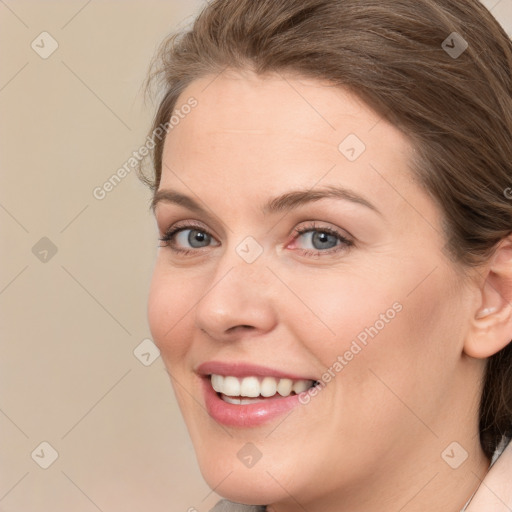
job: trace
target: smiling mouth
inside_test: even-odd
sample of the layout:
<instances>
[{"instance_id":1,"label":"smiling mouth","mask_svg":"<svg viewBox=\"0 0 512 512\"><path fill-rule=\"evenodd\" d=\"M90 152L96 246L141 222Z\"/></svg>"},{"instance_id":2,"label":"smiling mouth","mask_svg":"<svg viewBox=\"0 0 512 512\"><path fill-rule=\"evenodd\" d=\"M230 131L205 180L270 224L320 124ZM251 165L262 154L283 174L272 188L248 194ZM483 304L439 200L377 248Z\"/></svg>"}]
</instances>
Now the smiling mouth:
<instances>
[{"instance_id":1,"label":"smiling mouth","mask_svg":"<svg viewBox=\"0 0 512 512\"><path fill-rule=\"evenodd\" d=\"M264 377L250 376L240 378L233 376L225 376L211 373L210 378L211 385L221 399L228 403L238 405L246 405L256 403L271 398L283 398L301 393L309 389L318 384L318 381L308 380L294 380L286 378L276 378L268 376Z\"/></svg>"}]
</instances>

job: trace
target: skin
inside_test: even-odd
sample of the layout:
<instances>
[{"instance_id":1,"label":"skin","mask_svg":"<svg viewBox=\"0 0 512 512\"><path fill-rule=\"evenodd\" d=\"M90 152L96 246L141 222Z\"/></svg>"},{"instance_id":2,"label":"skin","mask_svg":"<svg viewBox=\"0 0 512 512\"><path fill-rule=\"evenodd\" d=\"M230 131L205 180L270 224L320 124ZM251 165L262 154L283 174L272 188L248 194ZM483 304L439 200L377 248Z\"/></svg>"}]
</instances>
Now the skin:
<instances>
[{"instance_id":1,"label":"skin","mask_svg":"<svg viewBox=\"0 0 512 512\"><path fill-rule=\"evenodd\" d=\"M471 278L446 256L441 210L413 178L409 163L414 151L406 137L347 91L314 80L278 75L259 77L247 71L205 77L192 83L180 96L177 108L193 95L199 103L168 135L164 147L162 179L158 190L171 189L192 197L208 210L204 215L165 201L157 203L155 214L161 237L172 226L192 220L211 236L211 244L196 250L187 242L187 230L175 239L175 246L196 251L185 255L164 244L158 249L148 306L150 329L166 365L205 480L220 495L242 503L271 505L272 512L369 512L418 512L428 510L459 512L486 473L489 464L478 441L478 409L485 358L511 338L510 309L497 321L477 318L483 308L496 305L502 313L505 302L500 287L501 268L495 271L490 287L491 265ZM295 408L291 414L255 428L222 427L207 415L196 367L206 361L249 362L319 379L365 328L370 327L397 302L403 308L308 404ZM318 189L328 186L345 186L370 201L379 211L339 198L320 199L287 212L263 213L261 208L270 198L297 189ZM296 235L294 228L310 226L313 220L318 231L328 226L354 242L328 249L312 245L311 234ZM337 148L350 133L363 141L367 149L352 163ZM264 252L251 264L243 260L235 249L248 235L257 240ZM236 454L248 441L255 444L263 455L253 468L245 468ZM454 457L469 457L455 470L440 456L452 442L458 442ZM499 261L509 270L510 252ZM492 344L486 337L497 333L502 336Z\"/></svg>"}]
</instances>

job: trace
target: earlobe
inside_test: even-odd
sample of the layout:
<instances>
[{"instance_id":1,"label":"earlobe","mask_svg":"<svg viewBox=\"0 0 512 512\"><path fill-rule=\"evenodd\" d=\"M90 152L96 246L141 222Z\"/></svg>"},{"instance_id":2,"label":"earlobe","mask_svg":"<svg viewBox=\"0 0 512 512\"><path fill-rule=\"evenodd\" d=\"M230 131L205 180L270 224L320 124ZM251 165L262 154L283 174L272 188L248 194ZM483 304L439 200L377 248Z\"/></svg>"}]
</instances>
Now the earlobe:
<instances>
[{"instance_id":1,"label":"earlobe","mask_svg":"<svg viewBox=\"0 0 512 512\"><path fill-rule=\"evenodd\" d=\"M482 284L479 292L481 299L479 307L475 310L464 346L464 351L468 356L481 359L490 357L505 347L512 339L512 237L508 236L500 242L494 254L490 259L488 264L483 266L484 271Z\"/></svg>"}]
</instances>

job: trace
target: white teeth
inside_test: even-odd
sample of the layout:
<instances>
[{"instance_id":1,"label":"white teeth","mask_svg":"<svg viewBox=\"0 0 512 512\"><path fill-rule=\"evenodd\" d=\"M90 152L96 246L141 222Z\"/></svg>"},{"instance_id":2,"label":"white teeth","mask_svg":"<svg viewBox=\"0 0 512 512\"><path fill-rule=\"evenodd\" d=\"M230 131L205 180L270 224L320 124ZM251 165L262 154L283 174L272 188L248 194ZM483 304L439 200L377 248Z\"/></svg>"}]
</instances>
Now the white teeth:
<instances>
[{"instance_id":1,"label":"white teeth","mask_svg":"<svg viewBox=\"0 0 512 512\"><path fill-rule=\"evenodd\" d=\"M260 395L260 385L259 380L255 377L244 377L241 383L239 395L249 397L256 397Z\"/></svg>"},{"instance_id":2,"label":"white teeth","mask_svg":"<svg viewBox=\"0 0 512 512\"><path fill-rule=\"evenodd\" d=\"M236 377L228 376L223 378L223 383L221 392L229 396L239 396L241 387L239 380Z\"/></svg>"},{"instance_id":3,"label":"white teeth","mask_svg":"<svg viewBox=\"0 0 512 512\"><path fill-rule=\"evenodd\" d=\"M211 381L213 389L217 392L220 392L223 388L223 380L224 380L223 376L219 375L212 374L211 377Z\"/></svg>"},{"instance_id":4,"label":"white teeth","mask_svg":"<svg viewBox=\"0 0 512 512\"><path fill-rule=\"evenodd\" d=\"M298 394L302 392L307 390L310 386L309 386L307 381L301 380L302 381L297 381L293 384L293 388L292 388L295 393Z\"/></svg>"},{"instance_id":5,"label":"white teeth","mask_svg":"<svg viewBox=\"0 0 512 512\"><path fill-rule=\"evenodd\" d=\"M269 397L275 395L277 391L277 386L276 379L272 377L266 377L262 380L261 385L261 395L264 397Z\"/></svg>"},{"instance_id":6,"label":"white teeth","mask_svg":"<svg viewBox=\"0 0 512 512\"><path fill-rule=\"evenodd\" d=\"M262 400L248 399L250 398L245 399L238 397L230 397L226 395L222 395L222 398L225 402L237 405L243 405L252 404L256 402L260 402L264 400Z\"/></svg>"},{"instance_id":7,"label":"white teeth","mask_svg":"<svg viewBox=\"0 0 512 512\"><path fill-rule=\"evenodd\" d=\"M237 404L254 403L254 400L243 400L239 398L228 398L231 397L239 397L256 398L260 396L265 397L271 397L276 395L277 393L283 397L287 397L293 392L298 394L310 388L315 382L311 380L298 380L294 381L285 378L281 379L270 377L259 378L255 376L250 376L240 379L233 376L226 376L211 374L211 385L215 391L224 395L225 401Z\"/></svg>"},{"instance_id":8,"label":"white teeth","mask_svg":"<svg viewBox=\"0 0 512 512\"><path fill-rule=\"evenodd\" d=\"M280 380L277 386L277 392L282 396L289 396L292 390L293 385L293 381L290 379L280 379Z\"/></svg>"}]
</instances>

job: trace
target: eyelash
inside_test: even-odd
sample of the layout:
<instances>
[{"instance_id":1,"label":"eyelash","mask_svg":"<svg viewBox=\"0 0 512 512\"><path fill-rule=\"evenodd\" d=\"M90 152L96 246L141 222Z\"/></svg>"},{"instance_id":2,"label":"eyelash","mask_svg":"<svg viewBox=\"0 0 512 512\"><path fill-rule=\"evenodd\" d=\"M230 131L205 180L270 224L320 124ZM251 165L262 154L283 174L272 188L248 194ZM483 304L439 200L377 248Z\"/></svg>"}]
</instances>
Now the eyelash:
<instances>
[{"instance_id":1,"label":"eyelash","mask_svg":"<svg viewBox=\"0 0 512 512\"><path fill-rule=\"evenodd\" d=\"M209 232L201 225L190 222L183 225L178 225L171 228L161 237L159 239L162 243L161 247L169 247L173 251L180 254L184 255L188 255L193 253L197 253L200 249L186 249L178 248L173 245L173 237L178 233L185 230L190 229L195 229L205 233L211 236Z\"/></svg>"},{"instance_id":2,"label":"eyelash","mask_svg":"<svg viewBox=\"0 0 512 512\"><path fill-rule=\"evenodd\" d=\"M332 248L323 251L307 249L299 249L303 254L309 256L319 256L336 253L349 248L354 245L354 242L345 237L338 231L332 228L326 227L319 227L313 222L309 225L294 229L294 241L304 234L314 231L331 235L336 237L341 243ZM190 229L194 229L206 234L213 238L213 236L201 225L190 222L186 224L174 226L158 239L164 244L159 247L168 247L176 253L186 256L194 253L196 254L202 249L185 249L176 247L173 243L174 236L178 233Z\"/></svg>"},{"instance_id":3,"label":"eyelash","mask_svg":"<svg viewBox=\"0 0 512 512\"><path fill-rule=\"evenodd\" d=\"M309 256L320 256L329 254L330 255L349 248L355 244L350 240L344 236L337 230L333 228L318 226L313 222L309 225L306 225L299 228L295 228L294 233L294 241L299 237L306 233L313 232L325 233L336 237L340 243L334 247L323 251L308 249L299 249L303 254Z\"/></svg>"}]
</instances>

